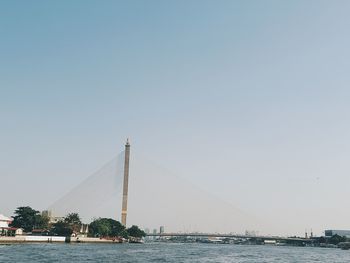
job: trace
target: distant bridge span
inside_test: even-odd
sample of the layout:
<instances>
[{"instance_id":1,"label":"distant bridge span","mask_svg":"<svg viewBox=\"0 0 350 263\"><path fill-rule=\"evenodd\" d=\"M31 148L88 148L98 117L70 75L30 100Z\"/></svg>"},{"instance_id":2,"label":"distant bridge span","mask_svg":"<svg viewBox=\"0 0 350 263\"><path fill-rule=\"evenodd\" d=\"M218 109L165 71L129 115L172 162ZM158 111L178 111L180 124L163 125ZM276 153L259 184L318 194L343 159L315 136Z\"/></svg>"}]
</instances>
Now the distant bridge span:
<instances>
[{"instance_id":1,"label":"distant bridge span","mask_svg":"<svg viewBox=\"0 0 350 263\"><path fill-rule=\"evenodd\" d=\"M154 234L150 233L145 236L152 237L209 237L230 238L238 238L253 239L274 240L287 241L308 242L312 242L315 240L310 238L290 237L269 236L251 236L247 235L227 234L203 233L158 233Z\"/></svg>"}]
</instances>

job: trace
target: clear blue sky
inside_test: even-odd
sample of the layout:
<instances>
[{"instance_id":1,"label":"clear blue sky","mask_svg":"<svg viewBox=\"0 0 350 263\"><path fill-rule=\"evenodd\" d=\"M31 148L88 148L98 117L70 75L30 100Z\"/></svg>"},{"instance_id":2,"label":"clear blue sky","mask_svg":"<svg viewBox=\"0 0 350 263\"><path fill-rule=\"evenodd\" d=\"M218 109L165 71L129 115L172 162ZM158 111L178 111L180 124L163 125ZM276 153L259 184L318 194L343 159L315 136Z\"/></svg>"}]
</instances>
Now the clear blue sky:
<instances>
[{"instance_id":1,"label":"clear blue sky","mask_svg":"<svg viewBox=\"0 0 350 263\"><path fill-rule=\"evenodd\" d=\"M348 204L350 141L349 67L350 61L350 3L345 1L97 1L0 1L0 179L8 186L0 190L0 213L8 214L19 204L29 204L39 209L43 208L122 150L126 136L131 138L133 149L190 180L201 187L249 211L259 214L269 213L279 220L299 214L305 216L294 221L298 230L313 227L320 231L327 227L350 228ZM39 188L43 190L40 194L31 192ZM257 202L263 195L265 205Z\"/></svg>"}]
</instances>

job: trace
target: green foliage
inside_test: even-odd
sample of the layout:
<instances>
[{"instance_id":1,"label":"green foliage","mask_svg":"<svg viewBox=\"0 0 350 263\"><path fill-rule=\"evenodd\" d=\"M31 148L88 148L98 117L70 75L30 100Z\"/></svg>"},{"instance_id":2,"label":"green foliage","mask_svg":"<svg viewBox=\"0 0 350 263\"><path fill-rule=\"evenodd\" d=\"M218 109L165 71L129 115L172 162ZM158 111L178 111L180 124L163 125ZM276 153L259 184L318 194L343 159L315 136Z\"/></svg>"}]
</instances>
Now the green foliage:
<instances>
[{"instance_id":1,"label":"green foliage","mask_svg":"<svg viewBox=\"0 0 350 263\"><path fill-rule=\"evenodd\" d=\"M91 236L98 237L111 237L124 236L125 234L125 227L119 222L110 218L99 218L90 223L89 228L89 233Z\"/></svg>"},{"instance_id":2,"label":"green foliage","mask_svg":"<svg viewBox=\"0 0 350 263\"><path fill-rule=\"evenodd\" d=\"M146 235L146 234L143 230L139 229L139 227L135 225L131 226L131 227L127 229L127 232L129 236L138 238L145 237Z\"/></svg>"},{"instance_id":3,"label":"green foliage","mask_svg":"<svg viewBox=\"0 0 350 263\"><path fill-rule=\"evenodd\" d=\"M78 213L70 213L65 217L64 221L67 225L68 224L72 231L73 232L79 232L82 224L80 217Z\"/></svg>"},{"instance_id":4,"label":"green foliage","mask_svg":"<svg viewBox=\"0 0 350 263\"><path fill-rule=\"evenodd\" d=\"M66 236L71 236L73 232L79 232L82 224L80 217L78 213L69 213L64 219L64 220L58 222L52 225L51 232L53 235Z\"/></svg>"},{"instance_id":5,"label":"green foliage","mask_svg":"<svg viewBox=\"0 0 350 263\"><path fill-rule=\"evenodd\" d=\"M146 236L145 232L134 225L127 229L119 222L110 218L98 218L89 224L89 235L96 237L122 237L126 238L130 237L140 238ZM15 216L11 226L23 228L27 232L31 231L34 229L48 229L49 221L48 217L41 216L39 212L27 206L28 207L18 207L15 211ZM50 231L51 235L66 236L71 236L73 232L79 232L82 224L80 217L78 213L71 213L66 216L64 220L58 222L52 225Z\"/></svg>"},{"instance_id":6,"label":"green foliage","mask_svg":"<svg viewBox=\"0 0 350 263\"><path fill-rule=\"evenodd\" d=\"M50 234L61 236L71 236L72 232L73 234L73 229L71 227L67 222L63 221L58 221L57 223L53 224L53 225L50 232L52 233Z\"/></svg>"},{"instance_id":7,"label":"green foliage","mask_svg":"<svg viewBox=\"0 0 350 263\"><path fill-rule=\"evenodd\" d=\"M318 238L319 243L326 243L326 238L322 236Z\"/></svg>"},{"instance_id":8,"label":"green foliage","mask_svg":"<svg viewBox=\"0 0 350 263\"><path fill-rule=\"evenodd\" d=\"M23 228L25 232L29 232L36 228L37 229L44 229L48 227L48 223L49 219L46 217L42 217L39 212L39 211L35 210L28 206L26 207L19 207L15 210L14 214L15 214L13 222L11 224L12 227Z\"/></svg>"},{"instance_id":9,"label":"green foliage","mask_svg":"<svg viewBox=\"0 0 350 263\"><path fill-rule=\"evenodd\" d=\"M70 213L65 217L64 221L69 224L74 224L81 225L82 223L80 217L78 213Z\"/></svg>"},{"instance_id":10,"label":"green foliage","mask_svg":"<svg viewBox=\"0 0 350 263\"><path fill-rule=\"evenodd\" d=\"M347 241L346 237L342 237L336 234L337 235L333 235L329 240L329 243L332 244L336 245L340 243L341 242L345 242Z\"/></svg>"},{"instance_id":11,"label":"green foliage","mask_svg":"<svg viewBox=\"0 0 350 263\"><path fill-rule=\"evenodd\" d=\"M49 218L47 216L43 216L39 214L35 216L35 228L38 229L48 229L49 227Z\"/></svg>"}]
</instances>

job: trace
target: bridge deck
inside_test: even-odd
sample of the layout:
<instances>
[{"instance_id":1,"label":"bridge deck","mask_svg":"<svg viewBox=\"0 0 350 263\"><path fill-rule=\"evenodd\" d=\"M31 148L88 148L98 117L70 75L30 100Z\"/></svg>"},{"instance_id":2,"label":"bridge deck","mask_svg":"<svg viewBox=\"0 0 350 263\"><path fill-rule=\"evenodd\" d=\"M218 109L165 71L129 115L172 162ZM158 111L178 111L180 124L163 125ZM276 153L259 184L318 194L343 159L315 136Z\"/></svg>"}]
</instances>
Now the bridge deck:
<instances>
[{"instance_id":1,"label":"bridge deck","mask_svg":"<svg viewBox=\"0 0 350 263\"><path fill-rule=\"evenodd\" d=\"M230 238L242 238L249 239L256 238L266 240L280 240L296 241L311 242L315 240L313 239L302 238L296 237L289 237L269 236L250 236L244 235L230 234L226 234L206 233L159 233L155 234L148 234L145 236L154 237L209 237Z\"/></svg>"}]
</instances>

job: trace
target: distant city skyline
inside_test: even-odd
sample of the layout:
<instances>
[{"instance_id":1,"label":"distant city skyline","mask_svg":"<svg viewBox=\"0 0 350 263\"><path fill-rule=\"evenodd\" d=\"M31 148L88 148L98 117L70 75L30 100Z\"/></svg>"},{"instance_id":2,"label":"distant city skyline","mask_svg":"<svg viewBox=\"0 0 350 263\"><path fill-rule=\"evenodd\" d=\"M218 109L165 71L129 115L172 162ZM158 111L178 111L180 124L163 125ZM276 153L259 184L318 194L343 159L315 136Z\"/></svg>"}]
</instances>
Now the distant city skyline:
<instances>
[{"instance_id":1,"label":"distant city skyline","mask_svg":"<svg viewBox=\"0 0 350 263\"><path fill-rule=\"evenodd\" d=\"M350 156L349 90L350 37L348 33L350 3L346 1L205 1L59 1L55 2L14 0L0 2L0 147L0 175L2 187L0 194L0 213L10 217L17 206L28 205L42 211L85 179L122 150L126 138L130 137L134 152L144 156L209 193L245 211L262 217L285 233L304 235L305 229L313 229L318 236L324 229L349 229L350 211L346 210L350 168L348 164ZM160 224L148 225L151 230ZM156 182L149 182L156 187L161 185Z\"/></svg>"}]
</instances>

